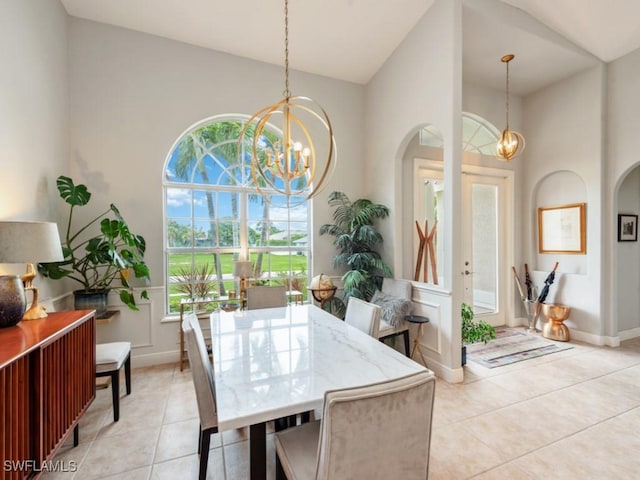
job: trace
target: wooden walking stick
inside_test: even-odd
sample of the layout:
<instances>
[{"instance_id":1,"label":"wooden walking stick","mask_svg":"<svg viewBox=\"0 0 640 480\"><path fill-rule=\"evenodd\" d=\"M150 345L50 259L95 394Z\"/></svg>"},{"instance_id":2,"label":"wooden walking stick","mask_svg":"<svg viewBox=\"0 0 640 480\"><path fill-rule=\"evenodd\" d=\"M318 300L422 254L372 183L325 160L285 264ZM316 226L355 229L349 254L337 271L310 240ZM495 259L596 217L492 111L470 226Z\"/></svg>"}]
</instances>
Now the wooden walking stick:
<instances>
[{"instance_id":1,"label":"wooden walking stick","mask_svg":"<svg viewBox=\"0 0 640 480\"><path fill-rule=\"evenodd\" d=\"M421 262L422 264L423 251L426 239L425 234L423 233L417 220L415 221L419 238L419 242L418 253L414 278L415 281L419 281L420 270Z\"/></svg>"}]
</instances>

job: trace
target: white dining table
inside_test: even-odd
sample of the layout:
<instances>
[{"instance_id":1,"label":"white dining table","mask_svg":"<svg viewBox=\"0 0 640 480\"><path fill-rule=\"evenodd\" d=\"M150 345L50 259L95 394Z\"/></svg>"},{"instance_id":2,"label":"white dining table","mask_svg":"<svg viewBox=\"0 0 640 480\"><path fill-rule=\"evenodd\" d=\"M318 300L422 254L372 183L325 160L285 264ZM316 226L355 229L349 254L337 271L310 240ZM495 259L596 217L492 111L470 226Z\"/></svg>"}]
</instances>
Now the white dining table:
<instances>
[{"instance_id":1,"label":"white dining table","mask_svg":"<svg viewBox=\"0 0 640 480\"><path fill-rule=\"evenodd\" d=\"M231 312L218 311L211 314L211 340L219 430L223 431L250 426L250 479L266 479L266 422L322 407L325 392L329 390L355 387L397 378L427 369L388 346L313 305L290 305L282 308L247 310Z\"/></svg>"}]
</instances>

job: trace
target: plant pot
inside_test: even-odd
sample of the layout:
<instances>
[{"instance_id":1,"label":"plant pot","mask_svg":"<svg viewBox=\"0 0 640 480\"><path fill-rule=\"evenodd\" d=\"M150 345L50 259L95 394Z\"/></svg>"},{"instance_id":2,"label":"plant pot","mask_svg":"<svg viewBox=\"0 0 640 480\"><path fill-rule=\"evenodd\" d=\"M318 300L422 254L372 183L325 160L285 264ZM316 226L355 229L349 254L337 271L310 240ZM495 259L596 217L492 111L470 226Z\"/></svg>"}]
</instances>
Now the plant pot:
<instances>
[{"instance_id":1,"label":"plant pot","mask_svg":"<svg viewBox=\"0 0 640 480\"><path fill-rule=\"evenodd\" d=\"M105 315L107 311L107 303L109 290L77 290L73 292L74 294L74 308L77 310L96 310L96 318L99 318Z\"/></svg>"},{"instance_id":2,"label":"plant pot","mask_svg":"<svg viewBox=\"0 0 640 480\"><path fill-rule=\"evenodd\" d=\"M461 350L461 365L464 366L466 365L466 359L467 349L466 345L462 345Z\"/></svg>"}]
</instances>

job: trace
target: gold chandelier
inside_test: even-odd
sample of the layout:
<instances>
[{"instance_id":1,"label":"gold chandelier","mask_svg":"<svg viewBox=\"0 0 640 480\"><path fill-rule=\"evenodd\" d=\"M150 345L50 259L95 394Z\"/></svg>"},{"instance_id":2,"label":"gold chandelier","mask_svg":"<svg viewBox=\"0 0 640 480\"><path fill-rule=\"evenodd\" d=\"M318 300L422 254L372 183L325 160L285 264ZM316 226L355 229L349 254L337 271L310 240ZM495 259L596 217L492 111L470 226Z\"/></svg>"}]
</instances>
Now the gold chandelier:
<instances>
[{"instance_id":1,"label":"gold chandelier","mask_svg":"<svg viewBox=\"0 0 640 480\"><path fill-rule=\"evenodd\" d=\"M522 134L515 131L509 130L509 62L515 58L514 54L509 54L502 57L500 60L506 64L506 126L504 131L502 132L501 137L497 144L497 156L505 160L509 161L513 158L521 154L525 147L525 140Z\"/></svg>"},{"instance_id":2,"label":"gold chandelier","mask_svg":"<svg viewBox=\"0 0 640 480\"><path fill-rule=\"evenodd\" d=\"M243 142L246 136L250 136L251 146L251 172L256 189L261 193L277 192L285 195L289 198L293 196L302 201L317 195L335 167L335 153L336 149L331 122L325 110L312 99L300 96L292 96L289 87L288 0L284 1L285 47L285 88L283 94L283 99L256 112L246 123L242 130L239 141ZM322 131L326 131L326 160L319 159L317 149L308 127L309 121L318 124ZM273 134L269 135L267 126L276 116L281 116L282 138L277 140Z\"/></svg>"}]
</instances>

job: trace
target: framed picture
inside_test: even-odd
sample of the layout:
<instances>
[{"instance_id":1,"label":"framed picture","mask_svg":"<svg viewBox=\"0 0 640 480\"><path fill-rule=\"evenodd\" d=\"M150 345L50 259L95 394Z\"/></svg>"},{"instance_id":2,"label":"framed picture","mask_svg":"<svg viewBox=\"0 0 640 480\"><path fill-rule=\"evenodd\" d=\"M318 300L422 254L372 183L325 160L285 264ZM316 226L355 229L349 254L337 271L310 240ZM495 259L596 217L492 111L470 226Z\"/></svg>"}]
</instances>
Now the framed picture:
<instances>
[{"instance_id":1,"label":"framed picture","mask_svg":"<svg viewBox=\"0 0 640 480\"><path fill-rule=\"evenodd\" d=\"M585 214L586 208L586 203L578 203L566 205L538 208L538 247L539 253L581 254L586 254L586 218Z\"/></svg>"},{"instance_id":2,"label":"framed picture","mask_svg":"<svg viewBox=\"0 0 640 480\"><path fill-rule=\"evenodd\" d=\"M633 242L637 241L638 229L637 231L638 221L638 215L626 214L618 214L618 241L629 241Z\"/></svg>"}]
</instances>

